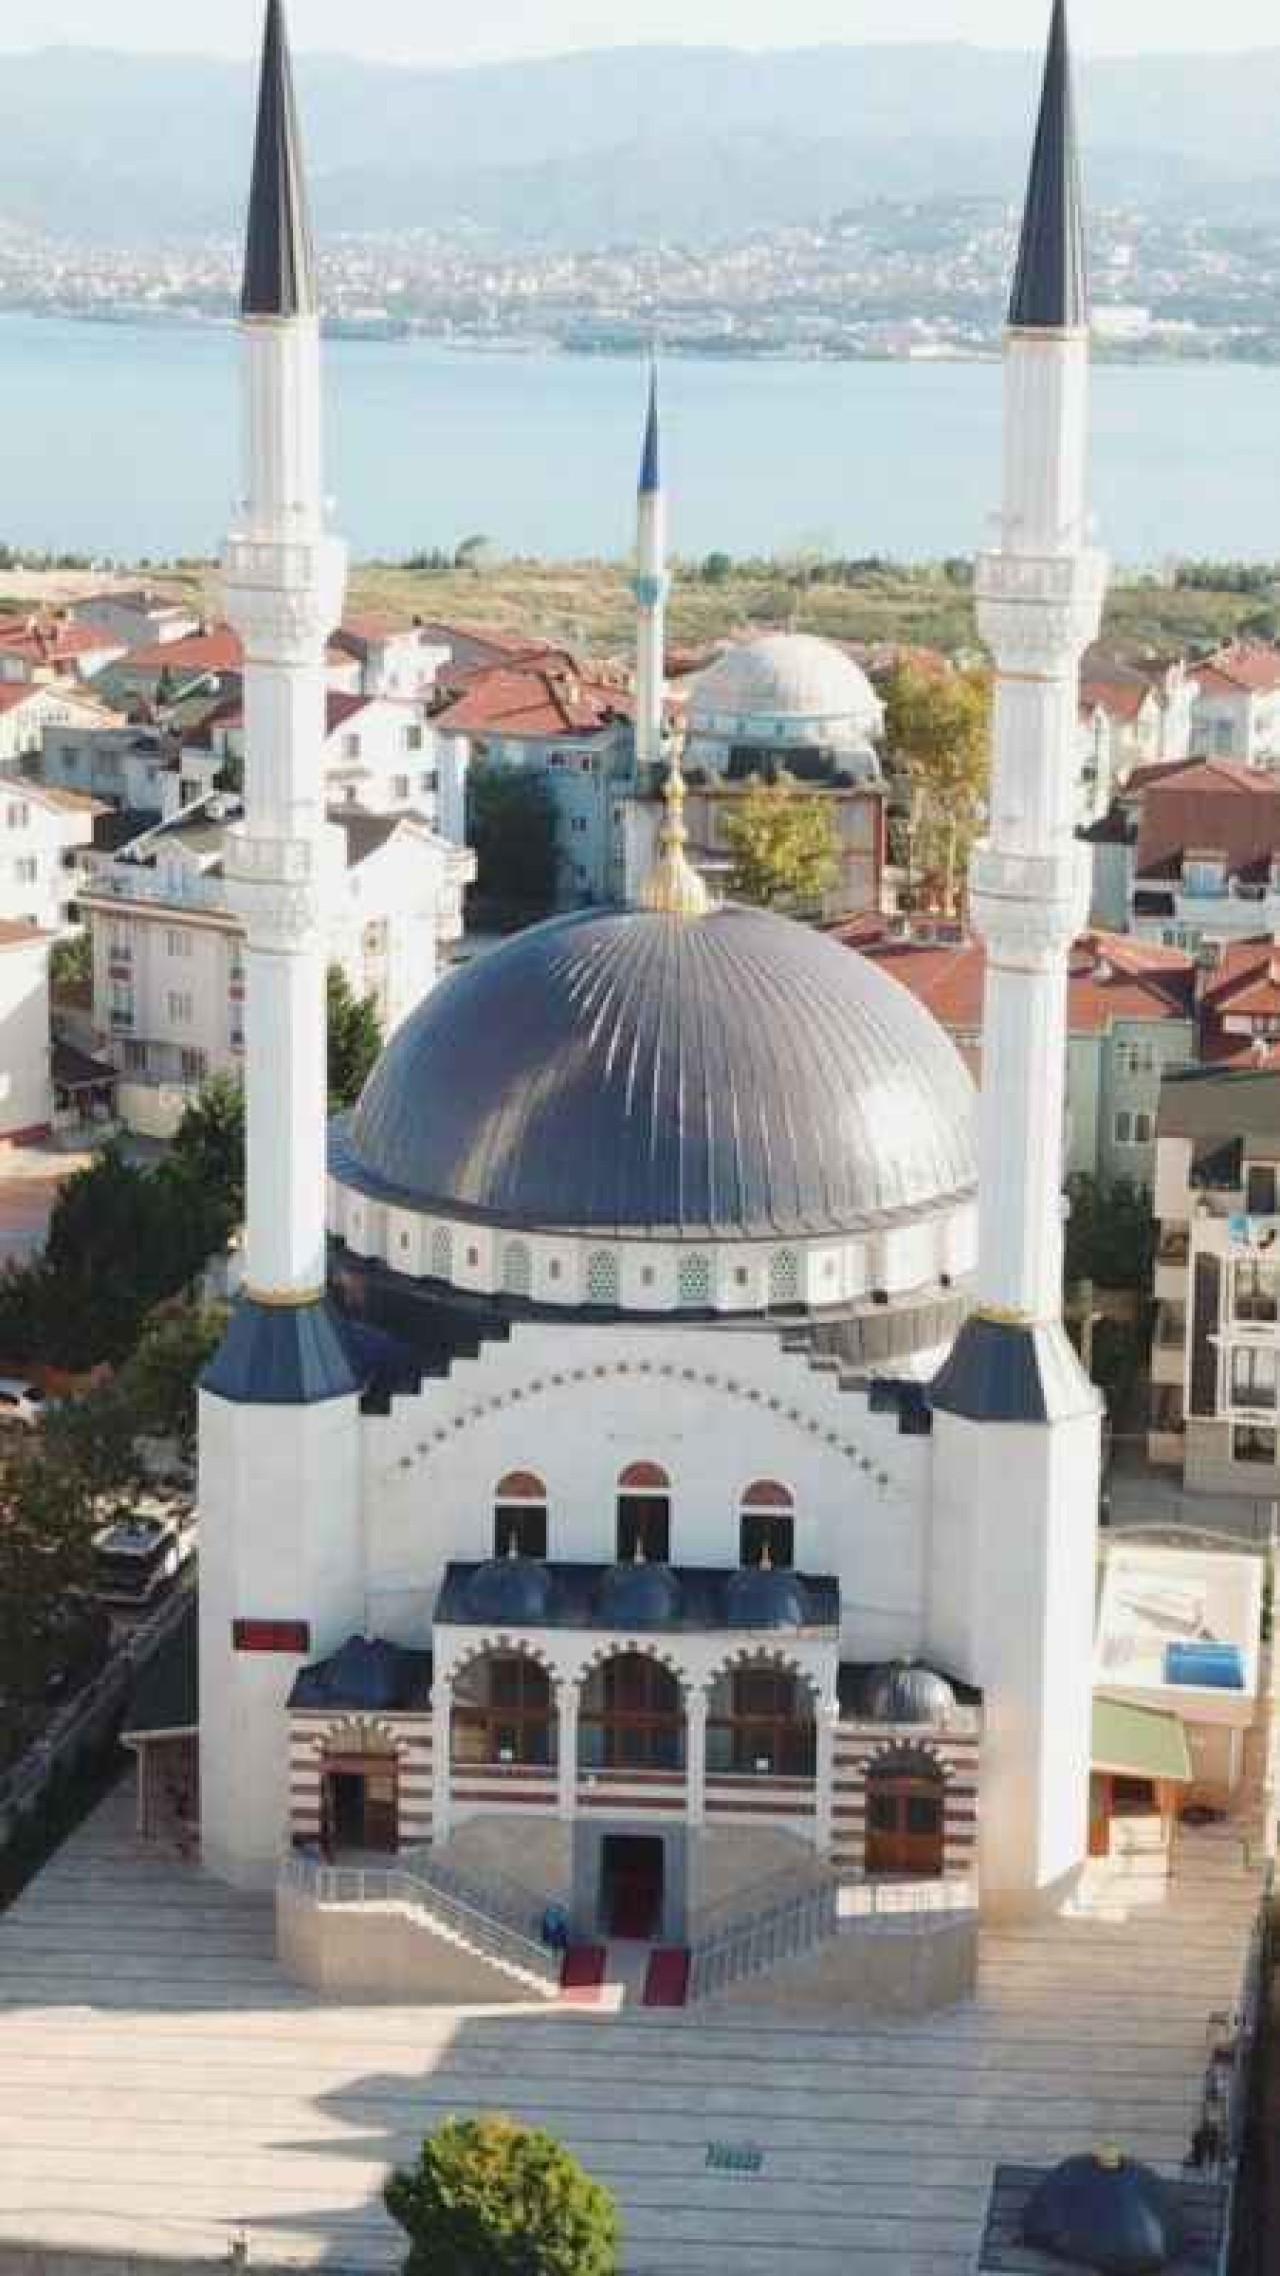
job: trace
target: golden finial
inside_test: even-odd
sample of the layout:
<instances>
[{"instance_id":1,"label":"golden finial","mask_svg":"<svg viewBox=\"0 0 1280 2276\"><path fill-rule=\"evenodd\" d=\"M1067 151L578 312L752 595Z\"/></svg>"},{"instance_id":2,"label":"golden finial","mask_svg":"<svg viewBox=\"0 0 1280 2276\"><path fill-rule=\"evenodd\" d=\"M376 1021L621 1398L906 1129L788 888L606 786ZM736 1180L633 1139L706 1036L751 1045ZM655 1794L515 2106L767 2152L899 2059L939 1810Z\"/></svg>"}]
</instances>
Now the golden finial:
<instances>
[{"instance_id":1,"label":"golden finial","mask_svg":"<svg viewBox=\"0 0 1280 2276\"><path fill-rule=\"evenodd\" d=\"M659 831L655 859L640 894L640 905L654 912L690 918L706 915L712 906L707 887L686 856L687 834L684 822L685 784L678 756L673 749L663 792L665 811Z\"/></svg>"}]
</instances>

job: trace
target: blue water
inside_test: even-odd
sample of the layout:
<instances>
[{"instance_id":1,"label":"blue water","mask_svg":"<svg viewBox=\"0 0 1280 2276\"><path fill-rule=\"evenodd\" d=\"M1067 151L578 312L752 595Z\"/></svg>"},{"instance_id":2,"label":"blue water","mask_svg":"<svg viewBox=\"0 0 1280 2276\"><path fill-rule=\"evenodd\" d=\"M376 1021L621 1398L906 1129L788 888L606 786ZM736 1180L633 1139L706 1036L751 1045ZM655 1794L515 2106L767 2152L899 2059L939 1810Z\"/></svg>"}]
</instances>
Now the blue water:
<instances>
[{"instance_id":1,"label":"blue water","mask_svg":"<svg viewBox=\"0 0 1280 2276\"><path fill-rule=\"evenodd\" d=\"M921 558L972 551L998 498L1000 374L996 365L798 363L689 360L671 363L664 377L667 469L674 502L673 541L681 552L769 553L798 547ZM454 352L427 344L327 343L331 481L339 525L359 555L394 555L483 532L505 551L564 557L620 554L628 546L645 377L638 364L608 359ZM13 316L0 319L0 540L133 558L212 553L225 529L236 486L237 348L233 331L169 326L131 328ZM1280 557L1280 371L1239 366L1104 367L1096 376L1094 493L1101 539L1121 561L1157 563L1174 554Z\"/></svg>"}]
</instances>

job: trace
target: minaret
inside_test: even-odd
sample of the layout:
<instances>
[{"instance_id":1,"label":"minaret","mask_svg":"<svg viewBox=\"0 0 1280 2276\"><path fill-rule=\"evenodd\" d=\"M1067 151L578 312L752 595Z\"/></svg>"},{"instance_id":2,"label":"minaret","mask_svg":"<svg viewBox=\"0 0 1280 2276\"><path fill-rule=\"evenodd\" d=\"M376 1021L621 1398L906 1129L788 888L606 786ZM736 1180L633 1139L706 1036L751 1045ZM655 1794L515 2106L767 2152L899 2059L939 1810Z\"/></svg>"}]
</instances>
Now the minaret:
<instances>
[{"instance_id":1,"label":"minaret","mask_svg":"<svg viewBox=\"0 0 1280 2276\"><path fill-rule=\"evenodd\" d=\"M669 579L666 568L666 504L661 482L657 358L651 365L648 410L638 488L637 529L637 572L632 585L637 604L635 757L638 774L644 779L646 770L656 770L662 761L665 682L665 621Z\"/></svg>"},{"instance_id":2,"label":"minaret","mask_svg":"<svg viewBox=\"0 0 1280 2276\"><path fill-rule=\"evenodd\" d=\"M1017 1905L1044 1900L1067 1883L1086 1852L1092 1631L1101 1407L1062 1328L1062 1246L1068 953L1089 907L1086 854L1075 838L1078 683L1081 655L1099 627L1106 564L1089 545L1086 501L1089 345L1084 239L1065 0L1056 0L1007 336L1005 372L1004 504L997 547L978 561L978 622L996 663L989 837L975 850L970 873L970 916L987 952L979 1147L979 1255L975 1308L933 1390L938 1481L933 1604L933 1646L984 1689L986 1705L980 1848L984 1901Z\"/></svg>"},{"instance_id":3,"label":"minaret","mask_svg":"<svg viewBox=\"0 0 1280 2276\"><path fill-rule=\"evenodd\" d=\"M319 312L283 0L268 0L243 291L245 494L224 554L227 615L244 640L245 812L227 855L228 890L246 930L247 1237L245 1294L201 1386L201 1778L205 1862L232 1879L250 1883L272 1877L287 1819L286 1696L299 1663L361 1624L357 1381L341 1326L326 1297L326 985L323 749L326 641L342 610L345 550L324 532Z\"/></svg>"}]
</instances>

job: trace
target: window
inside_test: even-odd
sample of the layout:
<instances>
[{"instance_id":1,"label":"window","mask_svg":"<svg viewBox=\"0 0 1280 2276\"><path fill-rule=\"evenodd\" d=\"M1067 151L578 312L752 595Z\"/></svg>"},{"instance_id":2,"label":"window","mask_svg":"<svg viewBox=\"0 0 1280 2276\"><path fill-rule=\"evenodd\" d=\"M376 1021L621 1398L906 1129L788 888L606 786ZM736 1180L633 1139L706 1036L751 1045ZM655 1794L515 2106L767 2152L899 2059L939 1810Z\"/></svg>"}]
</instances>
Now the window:
<instances>
[{"instance_id":1,"label":"window","mask_svg":"<svg viewBox=\"0 0 1280 2276\"><path fill-rule=\"evenodd\" d=\"M24 801L10 801L6 808L6 824L9 829L25 830L29 826L30 812L28 803Z\"/></svg>"},{"instance_id":2,"label":"window","mask_svg":"<svg viewBox=\"0 0 1280 2276\"><path fill-rule=\"evenodd\" d=\"M193 947L191 934L185 930L177 928L168 928L166 932L166 950L169 957L179 959L190 959Z\"/></svg>"},{"instance_id":3,"label":"window","mask_svg":"<svg viewBox=\"0 0 1280 2276\"><path fill-rule=\"evenodd\" d=\"M421 792L428 794L434 794L438 787L438 775L436 770L430 769L423 772L419 778Z\"/></svg>"},{"instance_id":4,"label":"window","mask_svg":"<svg viewBox=\"0 0 1280 2276\"><path fill-rule=\"evenodd\" d=\"M794 1563L794 1498L786 1487L772 1480L758 1480L748 1486L742 1497L740 1528L740 1562L744 1567L767 1563L777 1567L791 1567Z\"/></svg>"},{"instance_id":5,"label":"window","mask_svg":"<svg viewBox=\"0 0 1280 2276\"><path fill-rule=\"evenodd\" d=\"M790 1250L775 1252L770 1261L769 1300L771 1305L782 1305L798 1303L800 1299L800 1264L797 1252Z\"/></svg>"},{"instance_id":6,"label":"window","mask_svg":"<svg viewBox=\"0 0 1280 2276\"><path fill-rule=\"evenodd\" d=\"M1273 1349L1235 1346L1231 1354L1231 1403L1235 1408L1274 1409L1276 1405L1278 1353Z\"/></svg>"},{"instance_id":7,"label":"window","mask_svg":"<svg viewBox=\"0 0 1280 2276\"><path fill-rule=\"evenodd\" d=\"M416 753L421 751L423 747L423 728L419 725L409 725L403 730L402 741L402 746L405 751Z\"/></svg>"},{"instance_id":8,"label":"window","mask_svg":"<svg viewBox=\"0 0 1280 2276\"><path fill-rule=\"evenodd\" d=\"M1190 894L1216 896L1225 892L1225 862L1219 857L1202 857L1185 858L1183 865L1183 877L1185 888Z\"/></svg>"},{"instance_id":9,"label":"window","mask_svg":"<svg viewBox=\"0 0 1280 2276\"><path fill-rule=\"evenodd\" d=\"M494 1654L473 1663L456 1679L451 1727L451 1758L455 1764L551 1766L555 1763L557 1726L549 1676L539 1663L516 1653Z\"/></svg>"},{"instance_id":10,"label":"window","mask_svg":"<svg viewBox=\"0 0 1280 2276\"><path fill-rule=\"evenodd\" d=\"M357 733L347 733L342 736L341 751L343 759L349 761L358 759L361 752L361 736Z\"/></svg>"},{"instance_id":11,"label":"window","mask_svg":"<svg viewBox=\"0 0 1280 2276\"><path fill-rule=\"evenodd\" d=\"M1118 1073L1131 1077L1154 1073L1158 1067L1154 1047L1148 1040L1132 1039L1117 1044L1115 1048L1115 1065Z\"/></svg>"},{"instance_id":12,"label":"window","mask_svg":"<svg viewBox=\"0 0 1280 2276\"><path fill-rule=\"evenodd\" d=\"M183 1048L180 1054L181 1081L185 1084L198 1084L205 1080L207 1073L207 1054L201 1049Z\"/></svg>"},{"instance_id":13,"label":"window","mask_svg":"<svg viewBox=\"0 0 1280 2276\"><path fill-rule=\"evenodd\" d=\"M430 1276L443 1280L450 1279L452 1271L452 1236L448 1227L438 1226L432 1230L430 1249Z\"/></svg>"},{"instance_id":14,"label":"window","mask_svg":"<svg viewBox=\"0 0 1280 2276\"><path fill-rule=\"evenodd\" d=\"M38 860L34 857L19 857L14 864L14 874L16 883L24 885L34 885L38 880Z\"/></svg>"},{"instance_id":15,"label":"window","mask_svg":"<svg viewBox=\"0 0 1280 2276\"><path fill-rule=\"evenodd\" d=\"M692 1254L680 1257L677 1279L677 1300L681 1306L704 1307L710 1304L712 1293L712 1269L710 1259L705 1255Z\"/></svg>"},{"instance_id":16,"label":"window","mask_svg":"<svg viewBox=\"0 0 1280 2276\"><path fill-rule=\"evenodd\" d=\"M1233 1459L1242 1462L1274 1467L1277 1462L1277 1432L1250 1424L1236 1427L1233 1432Z\"/></svg>"},{"instance_id":17,"label":"window","mask_svg":"<svg viewBox=\"0 0 1280 2276\"><path fill-rule=\"evenodd\" d=\"M621 1563L634 1562L639 1551L647 1562L668 1562L670 1550L670 1481L665 1471L652 1463L636 1462L623 1471L618 1482L617 1515L617 1560Z\"/></svg>"},{"instance_id":18,"label":"window","mask_svg":"<svg viewBox=\"0 0 1280 2276\"><path fill-rule=\"evenodd\" d=\"M1152 1142L1154 1131L1153 1116L1149 1111L1121 1109L1116 1112L1114 1123L1114 1138L1117 1145L1148 1145Z\"/></svg>"},{"instance_id":19,"label":"window","mask_svg":"<svg viewBox=\"0 0 1280 2276\"><path fill-rule=\"evenodd\" d=\"M193 1017L193 1000L190 992L174 991L170 990L167 996L168 1017L172 1025L190 1025Z\"/></svg>"},{"instance_id":20,"label":"window","mask_svg":"<svg viewBox=\"0 0 1280 2276\"><path fill-rule=\"evenodd\" d=\"M515 1472L507 1475L498 1483L494 1497L493 1553L496 1558L513 1553L525 1557L545 1559L547 1552L547 1492L543 1480L533 1473Z\"/></svg>"},{"instance_id":21,"label":"window","mask_svg":"<svg viewBox=\"0 0 1280 2276\"><path fill-rule=\"evenodd\" d=\"M1277 1169L1274 1163L1252 1163L1248 1165L1246 1180L1246 1209L1249 1215L1277 1215Z\"/></svg>"},{"instance_id":22,"label":"window","mask_svg":"<svg viewBox=\"0 0 1280 2276\"><path fill-rule=\"evenodd\" d=\"M503 1271L502 1284L505 1292L520 1297L530 1297L532 1276L531 1258L528 1246L522 1242L512 1242L507 1244L503 1254Z\"/></svg>"},{"instance_id":23,"label":"window","mask_svg":"<svg viewBox=\"0 0 1280 2276\"><path fill-rule=\"evenodd\" d=\"M409 776L401 774L393 777L392 792L393 797L399 801L405 802L410 798L411 788Z\"/></svg>"},{"instance_id":24,"label":"window","mask_svg":"<svg viewBox=\"0 0 1280 2276\"><path fill-rule=\"evenodd\" d=\"M592 1305L616 1307L620 1300L620 1276L617 1256L608 1251L597 1251L590 1254L587 1261L587 1302Z\"/></svg>"},{"instance_id":25,"label":"window","mask_svg":"<svg viewBox=\"0 0 1280 2276\"><path fill-rule=\"evenodd\" d=\"M684 1765L684 1712L679 1682L669 1670L643 1653L623 1653L593 1671L583 1689L579 1731L580 1760L584 1767L676 1771Z\"/></svg>"},{"instance_id":26,"label":"window","mask_svg":"<svg viewBox=\"0 0 1280 2276\"><path fill-rule=\"evenodd\" d=\"M737 1669L715 1683L708 1703L707 1766L712 1775L813 1777L816 1765L816 1735L809 1690L789 1671L761 1665Z\"/></svg>"},{"instance_id":27,"label":"window","mask_svg":"<svg viewBox=\"0 0 1280 2276\"><path fill-rule=\"evenodd\" d=\"M126 1041L124 1049L124 1064L126 1073L145 1075L148 1064L148 1048L145 1042L130 1039Z\"/></svg>"},{"instance_id":28,"label":"window","mask_svg":"<svg viewBox=\"0 0 1280 2276\"><path fill-rule=\"evenodd\" d=\"M1266 1262L1259 1258L1252 1258L1236 1266L1234 1285L1234 1316L1239 1321L1271 1323L1277 1321L1280 1292L1280 1263Z\"/></svg>"}]
</instances>

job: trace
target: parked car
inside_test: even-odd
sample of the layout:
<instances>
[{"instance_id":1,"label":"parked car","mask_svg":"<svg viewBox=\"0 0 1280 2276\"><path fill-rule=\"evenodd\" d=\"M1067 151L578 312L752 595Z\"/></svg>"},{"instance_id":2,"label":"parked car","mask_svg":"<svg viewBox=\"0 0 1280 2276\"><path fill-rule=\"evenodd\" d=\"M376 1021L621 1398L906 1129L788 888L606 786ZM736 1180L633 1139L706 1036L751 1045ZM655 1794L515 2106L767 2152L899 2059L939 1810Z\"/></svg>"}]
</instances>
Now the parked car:
<instances>
[{"instance_id":1,"label":"parked car","mask_svg":"<svg viewBox=\"0 0 1280 2276\"><path fill-rule=\"evenodd\" d=\"M42 1422L50 1404L43 1390L35 1385L20 1379L0 1377L0 1427L18 1427L34 1429Z\"/></svg>"}]
</instances>

